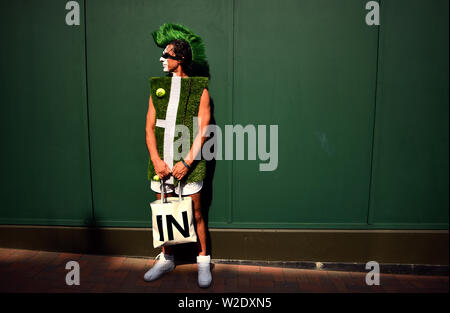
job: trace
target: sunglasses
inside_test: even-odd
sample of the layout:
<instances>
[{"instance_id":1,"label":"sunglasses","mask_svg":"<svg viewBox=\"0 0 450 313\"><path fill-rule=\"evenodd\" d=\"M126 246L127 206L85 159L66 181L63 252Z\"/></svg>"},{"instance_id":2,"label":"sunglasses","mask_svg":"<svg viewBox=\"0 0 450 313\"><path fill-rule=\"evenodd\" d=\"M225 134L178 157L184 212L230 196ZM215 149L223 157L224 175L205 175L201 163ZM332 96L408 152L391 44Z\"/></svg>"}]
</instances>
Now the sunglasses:
<instances>
[{"instance_id":1,"label":"sunglasses","mask_svg":"<svg viewBox=\"0 0 450 313\"><path fill-rule=\"evenodd\" d=\"M183 57L177 56L173 56L171 55L167 52L166 52L162 54L162 58L166 59L181 60L183 59ZM173 51L173 49L172 49L168 51Z\"/></svg>"}]
</instances>

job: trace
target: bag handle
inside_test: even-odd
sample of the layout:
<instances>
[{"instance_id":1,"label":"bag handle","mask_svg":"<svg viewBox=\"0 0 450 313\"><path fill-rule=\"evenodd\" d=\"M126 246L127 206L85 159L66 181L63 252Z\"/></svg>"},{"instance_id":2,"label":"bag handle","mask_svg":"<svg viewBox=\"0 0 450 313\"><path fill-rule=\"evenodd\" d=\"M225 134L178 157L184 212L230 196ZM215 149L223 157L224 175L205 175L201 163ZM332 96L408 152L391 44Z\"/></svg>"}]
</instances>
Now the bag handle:
<instances>
[{"instance_id":1,"label":"bag handle","mask_svg":"<svg viewBox=\"0 0 450 313\"><path fill-rule=\"evenodd\" d=\"M164 180L161 180L160 189L161 187L161 204L164 203L165 196L164 193ZM180 185L179 190L180 188L179 197L179 202L183 201L182 200L182 183L183 182L179 181L179 187Z\"/></svg>"}]
</instances>

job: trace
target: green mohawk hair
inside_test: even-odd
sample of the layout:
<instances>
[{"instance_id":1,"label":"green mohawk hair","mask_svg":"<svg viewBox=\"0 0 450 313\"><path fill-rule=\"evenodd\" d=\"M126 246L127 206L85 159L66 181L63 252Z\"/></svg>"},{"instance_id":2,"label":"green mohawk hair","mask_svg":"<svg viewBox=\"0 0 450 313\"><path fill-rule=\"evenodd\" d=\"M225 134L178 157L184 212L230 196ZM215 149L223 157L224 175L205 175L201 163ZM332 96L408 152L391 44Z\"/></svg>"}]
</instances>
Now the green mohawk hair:
<instances>
[{"instance_id":1,"label":"green mohawk hair","mask_svg":"<svg viewBox=\"0 0 450 313\"><path fill-rule=\"evenodd\" d=\"M192 32L191 30L184 26L179 24L167 23L163 23L158 30L152 32L152 36L155 42L158 47L163 48L173 40L177 39L186 41L190 46L192 54L192 63L202 64L206 63L206 59L205 48L201 37Z\"/></svg>"}]
</instances>

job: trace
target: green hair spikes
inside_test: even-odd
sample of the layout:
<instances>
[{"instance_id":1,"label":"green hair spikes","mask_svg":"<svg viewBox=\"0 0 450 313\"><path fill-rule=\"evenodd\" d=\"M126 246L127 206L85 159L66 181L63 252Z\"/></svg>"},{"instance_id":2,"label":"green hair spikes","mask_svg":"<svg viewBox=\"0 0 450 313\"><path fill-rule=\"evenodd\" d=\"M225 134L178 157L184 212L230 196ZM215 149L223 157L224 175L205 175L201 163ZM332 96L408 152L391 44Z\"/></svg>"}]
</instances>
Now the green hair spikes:
<instances>
[{"instance_id":1,"label":"green hair spikes","mask_svg":"<svg viewBox=\"0 0 450 313\"><path fill-rule=\"evenodd\" d=\"M186 41L190 46L192 53L192 61L198 64L202 64L206 63L206 59L205 48L201 37L192 32L191 30L184 26L179 24L167 23L163 23L158 30L152 32L152 36L155 42L158 47L163 48L171 41L177 39Z\"/></svg>"}]
</instances>

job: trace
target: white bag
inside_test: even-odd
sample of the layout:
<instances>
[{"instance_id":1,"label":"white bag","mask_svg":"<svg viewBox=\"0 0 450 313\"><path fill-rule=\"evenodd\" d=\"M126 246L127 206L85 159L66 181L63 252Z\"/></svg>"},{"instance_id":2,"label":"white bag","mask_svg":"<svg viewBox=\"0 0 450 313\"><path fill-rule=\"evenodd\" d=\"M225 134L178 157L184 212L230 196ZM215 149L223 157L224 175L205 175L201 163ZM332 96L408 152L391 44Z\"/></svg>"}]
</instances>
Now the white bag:
<instances>
[{"instance_id":1,"label":"white bag","mask_svg":"<svg viewBox=\"0 0 450 313\"><path fill-rule=\"evenodd\" d=\"M192 197L182 197L181 182L180 183L179 197L164 197L164 183L161 179L161 199L150 203L152 214L153 244L154 248L171 245L193 242L197 242L197 236L195 232L192 202Z\"/></svg>"}]
</instances>

